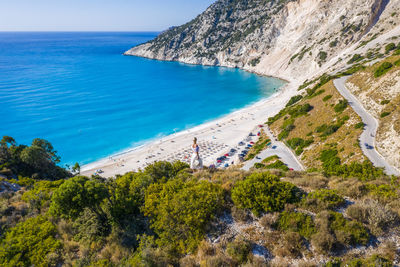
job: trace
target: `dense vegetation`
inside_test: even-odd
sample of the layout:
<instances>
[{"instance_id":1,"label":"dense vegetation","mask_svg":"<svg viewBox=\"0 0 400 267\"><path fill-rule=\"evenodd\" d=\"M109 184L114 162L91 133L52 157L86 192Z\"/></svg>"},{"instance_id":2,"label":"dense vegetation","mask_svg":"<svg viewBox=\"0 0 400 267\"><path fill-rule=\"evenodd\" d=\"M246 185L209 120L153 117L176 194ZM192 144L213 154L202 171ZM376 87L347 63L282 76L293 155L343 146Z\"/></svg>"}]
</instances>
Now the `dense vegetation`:
<instances>
[{"instance_id":1,"label":"dense vegetation","mask_svg":"<svg viewBox=\"0 0 400 267\"><path fill-rule=\"evenodd\" d=\"M47 140L37 138L33 140L31 146L21 145L17 145L17 144L13 137L5 136L0 140L0 174L4 175L10 178L14 178L19 175L25 177L31 177L35 179L50 179L50 180L66 178L72 176L69 172L57 165L60 161L60 159L53 147Z\"/></svg>"},{"instance_id":2,"label":"dense vegetation","mask_svg":"<svg viewBox=\"0 0 400 267\"><path fill-rule=\"evenodd\" d=\"M328 264L338 262L333 256L346 256L342 262L357 261L346 255L356 246L370 246L371 237L378 237L399 226L399 208L398 196L400 185L398 178L383 176L380 169L373 169L368 165L353 166L341 164L336 151L332 147L321 154L325 174L350 178L331 178L332 184L326 177L290 171L280 167L282 163L276 155L263 160L261 170L246 172L235 170L205 170L193 173L185 163L157 162L140 171L117 176L113 180L100 177L70 176L68 172L57 166L54 159L52 169L61 169L61 177L52 176L42 180L36 175L38 170L28 168L14 169L30 176L2 177L0 183L8 182L20 185L21 190L2 192L0 196L0 266L56 266L62 264L74 266L182 266L216 266L263 265L272 260L301 258L305 255L323 257ZM385 253L373 249L375 254L357 257L359 262L373 262L378 259L389 263L394 260L393 250L387 249ZM10 166L17 161L6 153L1 159L4 166ZM269 256L256 256L254 250L266 249ZM356 203L346 207L344 197L354 198ZM301 146L302 140L291 140L291 146ZM7 143L6 150L15 149L17 144ZM251 230L251 221L258 222L256 231ZM44 151L55 151L47 141L47 150L41 146ZM238 224L244 225L232 232L228 230ZM347 209L347 218L340 213L340 209ZM32 146L40 146L35 141ZM49 162L50 152L46 158Z\"/></svg>"},{"instance_id":3,"label":"dense vegetation","mask_svg":"<svg viewBox=\"0 0 400 267\"><path fill-rule=\"evenodd\" d=\"M286 182L281 182L278 177L265 173L255 173L246 178L245 180L237 182L232 191L232 199L237 207L245 209L250 209L257 217L264 212L282 211L286 203L293 203L299 201L300 195L298 188L291 184Z\"/></svg>"}]
</instances>

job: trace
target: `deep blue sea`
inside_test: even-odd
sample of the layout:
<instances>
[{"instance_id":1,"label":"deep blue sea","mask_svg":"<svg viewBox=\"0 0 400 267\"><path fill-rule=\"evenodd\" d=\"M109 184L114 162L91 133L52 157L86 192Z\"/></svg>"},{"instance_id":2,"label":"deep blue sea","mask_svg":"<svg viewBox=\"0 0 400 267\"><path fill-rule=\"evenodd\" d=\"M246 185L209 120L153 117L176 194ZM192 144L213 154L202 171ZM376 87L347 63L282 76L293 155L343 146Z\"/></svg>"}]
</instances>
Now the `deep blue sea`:
<instances>
[{"instance_id":1,"label":"deep blue sea","mask_svg":"<svg viewBox=\"0 0 400 267\"><path fill-rule=\"evenodd\" d=\"M63 164L77 162L85 164L138 145L153 139L195 126L222 116L271 95L284 83L280 80L262 77L235 69L187 65L174 62L163 62L122 55L124 51L135 45L142 43L155 37L157 33L123 33L119 32L101 33L76 32L70 33L40 33L0 33L0 136L7 135L14 137L19 144L28 144L37 137L49 140L61 156Z\"/></svg>"}]
</instances>

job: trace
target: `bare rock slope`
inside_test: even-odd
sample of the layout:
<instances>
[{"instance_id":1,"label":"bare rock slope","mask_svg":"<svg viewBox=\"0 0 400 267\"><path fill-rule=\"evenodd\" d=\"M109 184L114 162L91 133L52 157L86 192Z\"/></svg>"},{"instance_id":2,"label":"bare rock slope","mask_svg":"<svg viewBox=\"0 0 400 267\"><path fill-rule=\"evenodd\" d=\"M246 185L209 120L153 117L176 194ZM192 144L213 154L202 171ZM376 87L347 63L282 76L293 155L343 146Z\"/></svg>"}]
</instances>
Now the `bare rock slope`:
<instances>
[{"instance_id":1,"label":"bare rock slope","mask_svg":"<svg viewBox=\"0 0 400 267\"><path fill-rule=\"evenodd\" d=\"M155 39L131 49L124 54L163 60L174 61L196 64L236 67L266 75L276 76L284 79L302 81L327 71L331 71L346 67L346 58L351 56L352 52L369 42L397 27L400 21L399 16L400 0L296 0L218 0L203 13L185 25L172 28L162 33ZM393 37L389 33L388 38Z\"/></svg>"}]
</instances>

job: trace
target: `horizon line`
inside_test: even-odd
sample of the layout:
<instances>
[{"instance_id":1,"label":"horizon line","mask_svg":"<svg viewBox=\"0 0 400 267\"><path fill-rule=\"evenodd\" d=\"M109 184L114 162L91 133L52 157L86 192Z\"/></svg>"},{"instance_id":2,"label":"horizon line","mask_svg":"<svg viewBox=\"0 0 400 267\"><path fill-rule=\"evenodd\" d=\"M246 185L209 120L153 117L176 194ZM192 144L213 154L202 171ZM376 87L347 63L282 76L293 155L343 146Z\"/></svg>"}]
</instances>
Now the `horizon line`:
<instances>
[{"instance_id":1,"label":"horizon line","mask_svg":"<svg viewBox=\"0 0 400 267\"><path fill-rule=\"evenodd\" d=\"M163 31L164 30L156 30L158 31L150 30L146 31L138 30L134 31L136 30L128 31L130 30L0 30L0 33L11 33L15 32L26 33L30 32L34 33L38 33L43 32L41 33L48 32L67 32L65 33L74 32L119 32L123 32L130 33L128 32L143 33L159 33Z\"/></svg>"}]
</instances>

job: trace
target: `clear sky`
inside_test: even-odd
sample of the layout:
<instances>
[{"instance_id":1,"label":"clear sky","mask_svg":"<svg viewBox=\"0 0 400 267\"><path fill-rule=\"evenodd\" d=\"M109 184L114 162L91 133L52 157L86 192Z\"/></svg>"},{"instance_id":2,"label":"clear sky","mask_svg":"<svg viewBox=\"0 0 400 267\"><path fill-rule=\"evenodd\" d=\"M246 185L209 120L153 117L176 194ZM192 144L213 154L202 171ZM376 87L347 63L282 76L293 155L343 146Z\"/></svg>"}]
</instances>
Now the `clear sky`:
<instances>
[{"instance_id":1,"label":"clear sky","mask_svg":"<svg viewBox=\"0 0 400 267\"><path fill-rule=\"evenodd\" d=\"M214 0L0 0L0 31L158 31L163 30L171 26L176 26L187 22L206 9Z\"/></svg>"}]
</instances>

